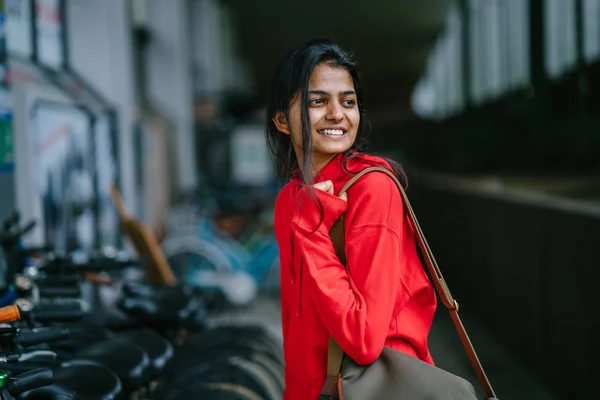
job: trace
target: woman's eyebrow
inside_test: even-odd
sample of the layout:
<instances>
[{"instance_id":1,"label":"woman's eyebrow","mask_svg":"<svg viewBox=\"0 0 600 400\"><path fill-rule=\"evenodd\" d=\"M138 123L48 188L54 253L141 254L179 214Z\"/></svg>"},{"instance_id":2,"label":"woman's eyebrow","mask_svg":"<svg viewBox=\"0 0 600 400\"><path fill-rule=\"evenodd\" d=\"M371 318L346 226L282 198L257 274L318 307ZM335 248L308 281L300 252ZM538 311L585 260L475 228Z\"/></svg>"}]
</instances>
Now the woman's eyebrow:
<instances>
[{"instance_id":1,"label":"woman's eyebrow","mask_svg":"<svg viewBox=\"0 0 600 400\"><path fill-rule=\"evenodd\" d=\"M331 94L327 92L322 90L310 90L309 93L312 94L324 95L328 95ZM350 90L346 91L340 93L343 95L354 95L357 93L353 90Z\"/></svg>"}]
</instances>

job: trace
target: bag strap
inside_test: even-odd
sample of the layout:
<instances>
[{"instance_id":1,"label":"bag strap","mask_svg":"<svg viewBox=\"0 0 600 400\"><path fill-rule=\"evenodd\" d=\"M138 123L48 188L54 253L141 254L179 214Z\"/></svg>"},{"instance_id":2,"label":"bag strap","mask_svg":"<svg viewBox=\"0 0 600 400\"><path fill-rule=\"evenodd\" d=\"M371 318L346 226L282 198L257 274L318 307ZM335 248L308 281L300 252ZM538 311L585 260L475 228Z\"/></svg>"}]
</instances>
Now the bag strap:
<instances>
[{"instance_id":1,"label":"bag strap","mask_svg":"<svg viewBox=\"0 0 600 400\"><path fill-rule=\"evenodd\" d=\"M344 193L359 179L366 174L372 172L382 172L392 178L400 191L410 221L434 286L444 305L448 310L464 347L481 385L484 389L488 398L495 398L495 393L458 314L459 304L453 297L444 279L440 269L427 242L403 187L394 174L382 167L369 167L360 172L347 182L337 196ZM343 351L335 341L330 336L328 355L327 375L329 379L336 379L340 373L343 356ZM345 264L344 239L343 229L338 228L330 234L340 260Z\"/></svg>"}]
</instances>

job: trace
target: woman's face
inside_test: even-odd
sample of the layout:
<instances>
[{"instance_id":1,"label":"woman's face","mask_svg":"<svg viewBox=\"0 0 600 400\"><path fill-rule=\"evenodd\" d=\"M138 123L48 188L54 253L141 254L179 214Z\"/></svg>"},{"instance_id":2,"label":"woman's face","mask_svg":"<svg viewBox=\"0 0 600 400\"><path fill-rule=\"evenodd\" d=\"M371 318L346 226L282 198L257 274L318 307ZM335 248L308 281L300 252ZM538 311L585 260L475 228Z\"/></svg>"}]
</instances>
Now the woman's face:
<instances>
[{"instance_id":1,"label":"woman's face","mask_svg":"<svg viewBox=\"0 0 600 400\"><path fill-rule=\"evenodd\" d=\"M345 69L330 64L319 64L314 69L308 86L308 113L311 123L312 149L313 162L316 172L320 170L335 156L350 149L356 139L360 118L355 89L351 76ZM301 97L297 94L291 104L283 124L281 118L274 118L275 123L280 131L290 135L299 163L302 163L302 132L301 109Z\"/></svg>"}]
</instances>

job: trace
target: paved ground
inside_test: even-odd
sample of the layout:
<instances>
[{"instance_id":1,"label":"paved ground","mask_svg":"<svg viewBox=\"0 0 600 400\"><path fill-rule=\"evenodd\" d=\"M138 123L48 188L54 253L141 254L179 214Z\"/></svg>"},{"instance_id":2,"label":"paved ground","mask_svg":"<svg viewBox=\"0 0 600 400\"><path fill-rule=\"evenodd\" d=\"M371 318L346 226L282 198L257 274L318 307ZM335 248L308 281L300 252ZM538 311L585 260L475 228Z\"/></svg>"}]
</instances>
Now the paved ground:
<instances>
[{"instance_id":1,"label":"paved ground","mask_svg":"<svg viewBox=\"0 0 600 400\"><path fill-rule=\"evenodd\" d=\"M463 312L461 316L467 330L500 400L558 400L522 365L512 355L505 351L481 325L478 321ZM473 383L477 390L481 393L474 373L450 318L444 308L440 306L430 338L430 345L431 351L438 366L467 379ZM250 309L227 313L211 320L212 324L228 323L256 323L266 326L276 337L281 338L281 329L278 302L267 298L261 298Z\"/></svg>"}]
</instances>

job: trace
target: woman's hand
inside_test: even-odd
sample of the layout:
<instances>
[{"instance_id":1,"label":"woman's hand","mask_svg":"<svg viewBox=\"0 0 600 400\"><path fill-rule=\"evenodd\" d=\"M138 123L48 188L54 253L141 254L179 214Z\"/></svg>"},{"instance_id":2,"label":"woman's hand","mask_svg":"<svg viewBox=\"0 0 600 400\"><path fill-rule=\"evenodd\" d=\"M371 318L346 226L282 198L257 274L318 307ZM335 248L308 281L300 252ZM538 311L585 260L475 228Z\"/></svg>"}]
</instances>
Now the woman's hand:
<instances>
[{"instance_id":1,"label":"woman's hand","mask_svg":"<svg viewBox=\"0 0 600 400\"><path fill-rule=\"evenodd\" d=\"M302 235L307 236L312 234L319 229L323 234L328 235L333 225L348 209L348 203L346 194L339 197L335 196L333 184L330 180L317 183L311 187L302 187L298 193L300 206L294 213L293 221L297 223L297 228ZM319 201L310 198L307 191L310 188L314 189Z\"/></svg>"},{"instance_id":2,"label":"woman's hand","mask_svg":"<svg viewBox=\"0 0 600 400\"><path fill-rule=\"evenodd\" d=\"M331 180L325 180L327 181L320 182L316 184L313 186L314 188L325 192L329 194L334 195L334 193L333 184ZM338 197L344 201L347 201L347 195L348 194L344 193Z\"/></svg>"}]
</instances>

